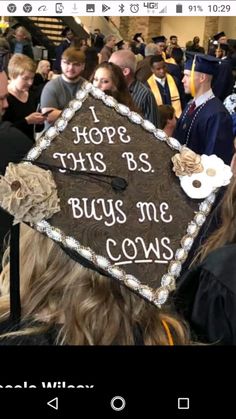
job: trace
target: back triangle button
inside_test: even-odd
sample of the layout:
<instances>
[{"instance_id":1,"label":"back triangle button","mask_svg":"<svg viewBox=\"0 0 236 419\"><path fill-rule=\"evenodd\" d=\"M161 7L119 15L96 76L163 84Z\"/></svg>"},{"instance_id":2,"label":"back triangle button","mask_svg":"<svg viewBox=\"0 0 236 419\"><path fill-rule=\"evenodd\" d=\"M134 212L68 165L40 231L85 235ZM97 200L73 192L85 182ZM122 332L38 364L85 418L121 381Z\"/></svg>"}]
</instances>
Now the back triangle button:
<instances>
[{"instance_id":1,"label":"back triangle button","mask_svg":"<svg viewBox=\"0 0 236 419\"><path fill-rule=\"evenodd\" d=\"M47 402L47 405L51 407L56 410L58 410L58 397L55 398Z\"/></svg>"}]
</instances>

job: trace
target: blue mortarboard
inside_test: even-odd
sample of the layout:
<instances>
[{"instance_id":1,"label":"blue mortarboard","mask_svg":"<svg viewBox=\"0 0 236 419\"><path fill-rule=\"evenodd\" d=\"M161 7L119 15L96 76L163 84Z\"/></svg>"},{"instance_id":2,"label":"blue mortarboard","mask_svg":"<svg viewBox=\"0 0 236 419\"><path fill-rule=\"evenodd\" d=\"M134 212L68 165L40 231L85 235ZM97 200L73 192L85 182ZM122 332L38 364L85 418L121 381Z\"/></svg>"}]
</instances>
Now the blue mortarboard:
<instances>
[{"instance_id":1,"label":"blue mortarboard","mask_svg":"<svg viewBox=\"0 0 236 419\"><path fill-rule=\"evenodd\" d=\"M154 43L158 43L162 42L162 43L166 41L166 37L164 36L155 36L157 37L153 37L152 39Z\"/></svg>"},{"instance_id":2,"label":"blue mortarboard","mask_svg":"<svg viewBox=\"0 0 236 419\"><path fill-rule=\"evenodd\" d=\"M193 52L186 52L186 56L185 69L188 70L192 70L192 66L194 58L195 56L195 66L194 71L195 71L207 74L214 75L218 72L219 61L217 58L210 55L200 54L196 54Z\"/></svg>"},{"instance_id":3,"label":"blue mortarboard","mask_svg":"<svg viewBox=\"0 0 236 419\"><path fill-rule=\"evenodd\" d=\"M216 42L217 41L222 37L226 36L225 33L226 32L221 31L223 32L220 32L214 35L213 38Z\"/></svg>"}]
</instances>

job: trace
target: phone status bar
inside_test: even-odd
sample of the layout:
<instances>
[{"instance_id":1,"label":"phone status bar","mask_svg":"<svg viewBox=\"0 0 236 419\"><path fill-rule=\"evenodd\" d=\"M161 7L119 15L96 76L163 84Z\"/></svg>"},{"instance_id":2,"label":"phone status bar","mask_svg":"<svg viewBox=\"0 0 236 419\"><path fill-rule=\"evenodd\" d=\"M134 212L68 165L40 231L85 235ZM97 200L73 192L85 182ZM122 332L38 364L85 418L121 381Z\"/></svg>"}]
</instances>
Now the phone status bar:
<instances>
[{"instance_id":1,"label":"phone status bar","mask_svg":"<svg viewBox=\"0 0 236 419\"><path fill-rule=\"evenodd\" d=\"M210 16L214 15L221 16L236 16L236 1L223 2L189 1L177 2L179 1L157 1L122 1L97 1L92 2L88 1L67 1L61 2L48 0L44 2L40 1L30 1L32 2L20 1L11 2L1 1L2 14L5 16L12 16L16 15L24 16L28 15L35 16L79 16L155 16L159 15L176 16Z\"/></svg>"}]
</instances>

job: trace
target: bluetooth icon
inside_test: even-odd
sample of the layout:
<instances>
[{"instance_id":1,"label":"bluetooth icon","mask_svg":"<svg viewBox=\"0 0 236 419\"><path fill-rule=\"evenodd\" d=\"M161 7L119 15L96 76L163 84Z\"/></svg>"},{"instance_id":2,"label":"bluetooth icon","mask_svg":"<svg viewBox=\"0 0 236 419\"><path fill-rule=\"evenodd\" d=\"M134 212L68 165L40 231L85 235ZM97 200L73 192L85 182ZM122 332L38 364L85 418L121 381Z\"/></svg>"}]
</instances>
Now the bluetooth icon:
<instances>
[{"instance_id":1,"label":"bluetooth icon","mask_svg":"<svg viewBox=\"0 0 236 419\"><path fill-rule=\"evenodd\" d=\"M123 13L125 8L124 4L120 4L119 7L119 12L122 13Z\"/></svg>"}]
</instances>

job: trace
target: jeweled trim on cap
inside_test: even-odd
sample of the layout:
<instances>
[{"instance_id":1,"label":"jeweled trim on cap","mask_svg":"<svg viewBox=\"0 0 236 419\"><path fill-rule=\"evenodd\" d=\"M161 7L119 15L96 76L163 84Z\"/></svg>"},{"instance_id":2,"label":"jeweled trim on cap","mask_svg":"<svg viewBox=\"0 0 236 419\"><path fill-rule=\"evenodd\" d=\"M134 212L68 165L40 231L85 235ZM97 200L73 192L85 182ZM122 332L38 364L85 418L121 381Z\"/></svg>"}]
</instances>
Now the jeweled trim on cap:
<instances>
[{"instance_id":1,"label":"jeweled trim on cap","mask_svg":"<svg viewBox=\"0 0 236 419\"><path fill-rule=\"evenodd\" d=\"M143 284L136 278L132 275L128 274L119 267L112 265L108 259L101 255L97 255L92 249L83 246L74 237L65 236L64 233L57 228L52 227L48 222L44 220L34 225L38 231L44 233L55 241L61 243L94 263L94 265L110 274L111 276L142 297L160 308L166 301L171 291L175 289L175 280L181 272L183 262L187 259L188 253L199 230L211 208L215 200L215 191L203 201L199 204L199 211L195 214L194 218L188 225L185 234L181 240L179 249L175 252L175 257L169 264L168 271L160 279L161 286L157 289L153 289L148 286ZM143 119L138 113L130 111L127 106L120 104L112 97L105 95L105 93L86 81L76 93L76 98L70 101L67 108L64 109L61 115L52 127L51 126L37 142L35 147L31 149L27 156L27 160L36 160L44 150L50 146L52 141L66 128L67 124L77 111L81 108L83 103L90 93L95 98L103 101L108 107L112 107L117 113L127 117L132 122L143 127L142 128L151 133L155 139L166 143L172 149L180 150L182 146L177 139L167 136L165 132L157 128L149 121Z\"/></svg>"}]
</instances>

